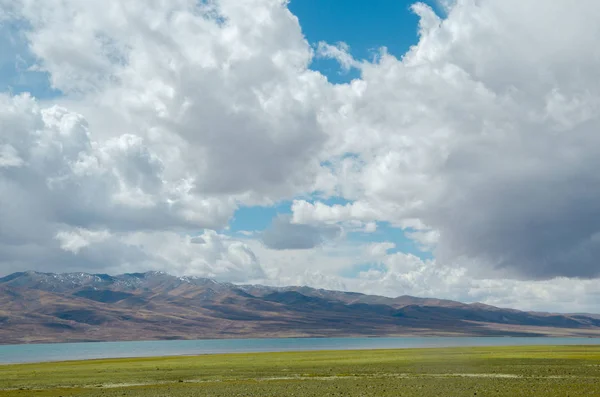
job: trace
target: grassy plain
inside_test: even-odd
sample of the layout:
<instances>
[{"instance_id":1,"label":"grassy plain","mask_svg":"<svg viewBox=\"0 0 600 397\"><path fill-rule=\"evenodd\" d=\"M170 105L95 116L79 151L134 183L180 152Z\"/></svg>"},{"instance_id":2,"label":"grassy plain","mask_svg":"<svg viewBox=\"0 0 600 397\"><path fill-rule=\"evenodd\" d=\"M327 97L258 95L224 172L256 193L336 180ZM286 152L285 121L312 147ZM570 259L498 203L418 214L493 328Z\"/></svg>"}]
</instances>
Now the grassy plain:
<instances>
[{"instance_id":1,"label":"grassy plain","mask_svg":"<svg viewBox=\"0 0 600 397\"><path fill-rule=\"evenodd\" d=\"M0 397L71 396L107 397L118 396L140 397L245 396L294 396L298 397L349 396L403 396L407 397L452 396L600 396L600 346L565 346L512 347L339 351L215 355L80 361L0 366Z\"/></svg>"}]
</instances>

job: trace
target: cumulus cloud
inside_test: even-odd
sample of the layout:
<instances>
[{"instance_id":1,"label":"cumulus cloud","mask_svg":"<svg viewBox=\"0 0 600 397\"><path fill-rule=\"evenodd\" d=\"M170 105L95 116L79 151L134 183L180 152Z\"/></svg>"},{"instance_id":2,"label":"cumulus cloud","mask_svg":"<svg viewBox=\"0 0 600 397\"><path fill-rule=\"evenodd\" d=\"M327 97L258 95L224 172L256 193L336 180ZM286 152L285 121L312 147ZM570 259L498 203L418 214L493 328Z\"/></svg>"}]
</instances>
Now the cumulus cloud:
<instances>
[{"instance_id":1,"label":"cumulus cloud","mask_svg":"<svg viewBox=\"0 0 600 397\"><path fill-rule=\"evenodd\" d=\"M28 36L33 54L39 59L35 67L50 74L52 85L72 98L83 97L90 113L102 112L88 117L101 118L111 117L111 132L128 131L143 137L170 161L194 175L196 188L206 193L247 195L256 200L295 194L299 188L310 186L318 170L318 155L326 137L317 121L317 105L327 83L323 76L308 69L313 53L302 34L297 20L281 0L258 0L206 2L183 0L150 3L135 1L82 2L74 0L56 2L26 0L21 2L20 13L32 26Z\"/></svg>"},{"instance_id":2,"label":"cumulus cloud","mask_svg":"<svg viewBox=\"0 0 600 397\"><path fill-rule=\"evenodd\" d=\"M62 224L85 227L108 227L114 229L135 230L147 228L203 227L216 228L225 224L235 208L235 203L203 196L194 190L193 179L187 179L186 175L168 176L163 161L146 145L141 137L128 134L102 141L94 140L84 117L57 106L43 108L32 98L27 95L14 96L0 95L0 121L3 127L0 143L5 149L2 157L4 166L0 172L1 195L0 200L3 219L15 219L10 223L3 223L8 228L6 237L19 235L18 228L33 226L37 223ZM22 237L29 239L29 233L24 233Z\"/></svg>"},{"instance_id":3,"label":"cumulus cloud","mask_svg":"<svg viewBox=\"0 0 600 397\"><path fill-rule=\"evenodd\" d=\"M40 270L77 270L102 271L107 268L122 269L130 265L142 271L144 266L162 264L171 268L173 262L149 260L157 256L150 249L154 244L144 249L127 242L133 235L147 231L169 234L169 230L185 230L223 227L237 206L233 200L204 196L193 189L193 180L186 175L168 175L164 162L137 136L127 134L102 141L95 141L83 116L56 106L43 108L29 95L14 96L0 95L0 124L3 128L0 140L3 161L0 170L0 254L4 272L28 268ZM183 261L175 269L186 266L188 272L221 275L231 262L238 266L255 261L251 253L245 253L244 248L229 244L215 244L211 258L214 271L208 271L206 261L199 268L194 260Z\"/></svg>"},{"instance_id":4,"label":"cumulus cloud","mask_svg":"<svg viewBox=\"0 0 600 397\"><path fill-rule=\"evenodd\" d=\"M245 244L208 231L202 236L191 237L200 229L223 229L239 204L266 203L311 187L318 170L320 149L327 138L318 124L316 106L327 80L307 68L313 52L302 36L298 22L282 1L265 0L202 2L179 0L171 2L96 2L23 0L2 8L2 20L22 28L34 63L26 68L48 74L52 88L64 94L51 102L40 102L27 95L1 95L0 126L0 255L4 272L47 266L47 270L66 270L78 266L83 270L96 270L100 267L116 270L161 266L178 273L198 274L231 280L261 276L260 264ZM163 247L161 256L152 248L160 244L142 243L149 240L170 241L174 249Z\"/></svg>"},{"instance_id":5,"label":"cumulus cloud","mask_svg":"<svg viewBox=\"0 0 600 397\"><path fill-rule=\"evenodd\" d=\"M270 227L265 230L262 234L262 241L267 247L278 250L289 249L309 249L314 248L328 241L336 238L340 236L342 232L342 227L335 225L320 225L316 226L310 225L292 223L292 219L288 216L280 215L274 219Z\"/></svg>"},{"instance_id":6,"label":"cumulus cloud","mask_svg":"<svg viewBox=\"0 0 600 397\"><path fill-rule=\"evenodd\" d=\"M349 52L350 48L346 43L341 42L336 45L332 45L325 42L319 42L317 49L317 55L324 58L328 58L337 60L341 66L344 71L348 71L352 68L356 68L360 67L360 63L351 56Z\"/></svg>"},{"instance_id":7,"label":"cumulus cloud","mask_svg":"<svg viewBox=\"0 0 600 397\"><path fill-rule=\"evenodd\" d=\"M74 254L78 254L82 248L88 247L92 244L102 242L111 236L107 231L92 231L80 228L72 231L61 231L56 234L56 238L60 243L60 248L65 251L68 251Z\"/></svg>"},{"instance_id":8,"label":"cumulus cloud","mask_svg":"<svg viewBox=\"0 0 600 397\"><path fill-rule=\"evenodd\" d=\"M144 271L148 269L165 270L172 274L181 275L191 275L211 278L222 281L239 282L265 278L265 273L256 255L247 244L207 229L201 235L193 237L180 235L176 233L154 232L148 232L136 233L125 236L121 239L126 245L139 247L150 256L145 264L133 263L129 264L129 269L137 271Z\"/></svg>"},{"instance_id":9,"label":"cumulus cloud","mask_svg":"<svg viewBox=\"0 0 600 397\"><path fill-rule=\"evenodd\" d=\"M349 203L344 205L336 204L330 206L318 201L313 204L304 200L294 200L291 206L292 214L292 222L299 224L314 224L347 221L353 220L367 222L377 220L382 218L375 209L371 208L368 204L360 202Z\"/></svg>"},{"instance_id":10,"label":"cumulus cloud","mask_svg":"<svg viewBox=\"0 0 600 397\"><path fill-rule=\"evenodd\" d=\"M343 112L332 113L324 122L335 137L330 144L340 160L331 162L339 190L354 200L383 203L384 218L399 223L407 219L417 219L436 241L436 257L440 263L467 265L482 276L529 278L576 277L596 277L600 272L596 258L599 252L598 225L598 157L595 152L599 139L598 102L600 91L594 75L599 60L594 42L598 37L594 21L600 10L596 3L589 1L574 6L568 1L556 1L542 13L537 12L535 2L457 1L443 20L423 3L412 8L421 17L420 40L401 60L383 52L376 63L361 63L362 79L334 89ZM561 30L554 27L557 20L561 20Z\"/></svg>"},{"instance_id":11,"label":"cumulus cloud","mask_svg":"<svg viewBox=\"0 0 600 397\"><path fill-rule=\"evenodd\" d=\"M220 281L239 282L265 278L265 274L254 252L244 243L210 230L205 231L199 236L183 236L177 233L160 231L154 232L140 232L108 235L79 230L75 232L62 232L56 237L61 240L61 249L78 255L72 257L97 266L89 270L96 271L107 270L111 273L128 272L142 272L150 270L165 271L175 275L191 275L212 278ZM111 255L113 261L108 265L101 261L107 259L106 250L118 251L121 255ZM119 262L114 263L114 258L120 258Z\"/></svg>"},{"instance_id":12,"label":"cumulus cloud","mask_svg":"<svg viewBox=\"0 0 600 397\"><path fill-rule=\"evenodd\" d=\"M0 148L0 167L8 168L9 167L18 167L23 165L23 161L19 156L16 150L12 145L8 144L3 144Z\"/></svg>"}]
</instances>

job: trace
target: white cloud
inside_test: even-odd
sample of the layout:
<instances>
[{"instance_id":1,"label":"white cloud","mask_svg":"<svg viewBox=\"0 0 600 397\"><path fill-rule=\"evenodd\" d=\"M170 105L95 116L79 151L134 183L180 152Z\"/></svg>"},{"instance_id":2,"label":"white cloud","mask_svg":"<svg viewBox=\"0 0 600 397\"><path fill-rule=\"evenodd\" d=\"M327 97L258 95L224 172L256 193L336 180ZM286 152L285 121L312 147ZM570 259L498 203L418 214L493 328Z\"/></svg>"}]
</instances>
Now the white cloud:
<instances>
[{"instance_id":1,"label":"white cloud","mask_svg":"<svg viewBox=\"0 0 600 397\"><path fill-rule=\"evenodd\" d=\"M83 116L59 107L41 108L35 100L25 95L12 97L0 94L0 119L5 127L1 139L12 146L12 155L20 159L19 167L6 169L0 175L3 190L0 196L3 208L16 207L11 216L22 216L25 223L45 222L78 226L103 225L110 228L123 229L186 227L218 227L225 224L235 208L234 202L203 196L194 191L193 182L185 174L168 178L163 161L144 143L142 138L132 135L125 135L103 141L95 141ZM16 197L27 195L27 202L19 203ZM33 216L34 208L44 212L44 216Z\"/></svg>"},{"instance_id":2,"label":"white cloud","mask_svg":"<svg viewBox=\"0 0 600 397\"><path fill-rule=\"evenodd\" d=\"M234 199L203 196L196 191L188 175L169 174L163 161L138 136L126 135L101 141L95 141L83 116L59 107L43 108L28 95L10 96L0 94L0 123L3 127L0 144L13 147L10 151L13 166L0 168L0 253L3 269L7 271L48 266L53 270L59 270L62 266L70 268L75 264L82 268L97 268L98 262L94 260L88 262L85 257L74 258L71 254L78 254L92 243L99 243L108 239L108 235L120 235L145 230L153 230L217 228L226 224L236 207ZM104 266L112 266L131 261L131 249L126 248L104 252ZM109 242L119 246L114 239Z\"/></svg>"},{"instance_id":3,"label":"white cloud","mask_svg":"<svg viewBox=\"0 0 600 397\"><path fill-rule=\"evenodd\" d=\"M12 145L8 144L0 145L0 168L17 167L22 166L24 162L19 156L16 150Z\"/></svg>"},{"instance_id":4,"label":"white cloud","mask_svg":"<svg viewBox=\"0 0 600 397\"><path fill-rule=\"evenodd\" d=\"M317 49L317 55L324 58L329 58L337 60L341 66L344 71L348 71L352 68L360 68L360 63L353 58L349 52L350 48L346 43L341 42L336 45L331 45L325 42L319 42Z\"/></svg>"},{"instance_id":5,"label":"white cloud","mask_svg":"<svg viewBox=\"0 0 600 397\"><path fill-rule=\"evenodd\" d=\"M419 243L420 247L423 251L432 251L434 250L439 239L439 232L434 230L416 230L418 231L408 232L407 231L406 236Z\"/></svg>"},{"instance_id":6,"label":"white cloud","mask_svg":"<svg viewBox=\"0 0 600 397\"><path fill-rule=\"evenodd\" d=\"M364 224L364 228L363 231L367 233L374 233L377 229L377 223L375 222L368 222Z\"/></svg>"},{"instance_id":7,"label":"white cloud","mask_svg":"<svg viewBox=\"0 0 600 397\"><path fill-rule=\"evenodd\" d=\"M334 88L337 101L330 101L330 112L321 120L333 136L329 147L339 160L330 160L327 173L333 173L337 181L336 191L356 202L378 203L378 220L388 220L399 226L408 219L417 220L428 234L413 234L420 240L437 240L435 254L439 262L449 264L462 263L480 277L551 278L556 276L597 277L600 273L596 258L600 250L597 236L599 211L597 170L600 164L594 148L598 146L600 86L594 76L598 67L597 33L594 20L600 13L599 4L589 1L573 6L571 2L556 1L541 13L535 1L458 1L442 21L426 5L419 4L412 8L421 17L421 40L401 60L383 52L376 63L361 63L362 80ZM555 29L559 19L562 29Z\"/></svg>"},{"instance_id":8,"label":"white cloud","mask_svg":"<svg viewBox=\"0 0 600 397\"><path fill-rule=\"evenodd\" d=\"M291 206L292 214L292 222L299 224L307 224L334 223L353 220L367 222L381 219L381 216L368 203L358 202L349 203L344 205L336 204L330 206L321 202L310 203L304 200L294 200Z\"/></svg>"},{"instance_id":9,"label":"white cloud","mask_svg":"<svg viewBox=\"0 0 600 397\"><path fill-rule=\"evenodd\" d=\"M386 256L388 251L394 249L396 246L396 244L391 242L379 242L377 243L373 243L367 246L367 251L369 255L375 258L378 258Z\"/></svg>"},{"instance_id":10,"label":"white cloud","mask_svg":"<svg viewBox=\"0 0 600 397\"><path fill-rule=\"evenodd\" d=\"M340 279L340 275L345 270L351 268L357 263L370 262L372 258L362 245L341 242L337 244L323 244L310 249L289 249L281 250L268 248L262 241L252 239L245 241L258 258L265 271L268 279L263 282L270 283L285 284L286 280L297 280L299 284L305 275L319 274L326 275L333 283L335 279Z\"/></svg>"},{"instance_id":11,"label":"white cloud","mask_svg":"<svg viewBox=\"0 0 600 397\"><path fill-rule=\"evenodd\" d=\"M315 225L295 224L289 216L278 216L273 221L271 225L262 234L262 241L268 247L274 249L310 249L321 245L331 240L339 238L342 233L342 228L336 225Z\"/></svg>"},{"instance_id":12,"label":"white cloud","mask_svg":"<svg viewBox=\"0 0 600 397\"><path fill-rule=\"evenodd\" d=\"M60 241L60 248L66 251L68 251L74 254L78 254L81 249L93 244L102 242L110 237L110 233L104 230L100 231L94 231L78 228L71 231L61 231L56 234L55 238Z\"/></svg>"},{"instance_id":13,"label":"white cloud","mask_svg":"<svg viewBox=\"0 0 600 397\"><path fill-rule=\"evenodd\" d=\"M91 120L110 118L110 127L98 133L105 135L128 132L142 137L164 160L194 175L196 188L206 193L239 195L249 201L259 201L294 194L301 188L310 188L318 170L320 149L327 138L317 121L318 105L328 83L324 77L307 69L313 52L304 39L296 18L291 15L283 1L273 0L222 1L203 3L186 0L163 2L117 1L99 2L61 1L59 6L53 1L24 0L20 12L33 26L28 35L32 51L39 59L38 68L50 73L53 85L86 108L86 116Z\"/></svg>"},{"instance_id":14,"label":"white cloud","mask_svg":"<svg viewBox=\"0 0 600 397\"><path fill-rule=\"evenodd\" d=\"M176 275L189 275L213 278L222 281L241 282L254 279L261 279L265 277L263 269L256 256L247 244L209 230L197 237L183 236L176 233L156 232L143 232L131 234L123 237L122 241L127 245L140 247L149 257L145 264L132 263L127 266L130 271L146 271L147 269L164 270Z\"/></svg>"},{"instance_id":15,"label":"white cloud","mask_svg":"<svg viewBox=\"0 0 600 397\"><path fill-rule=\"evenodd\" d=\"M260 265L242 243L211 232L189 244L184 240L201 228L222 229L240 203L268 203L304 189L310 190L318 170L320 149L326 138L317 122L317 104L327 79L307 69L313 53L301 34L298 22L282 1L224 1L206 3L184 0L168 2L96 2L22 0L1 15L27 27L26 36L36 64L31 68L48 73L52 86L65 94L61 99L40 103L28 96L1 95L0 123L3 129L0 139L0 254L4 271L47 266L49 270L64 270L74 267L98 270L100 262L113 271L160 266L176 271L235 280L260 276ZM183 255L158 243L164 240L182 249ZM136 242L157 239L153 246ZM163 246L160 256L151 247Z\"/></svg>"},{"instance_id":16,"label":"white cloud","mask_svg":"<svg viewBox=\"0 0 600 397\"><path fill-rule=\"evenodd\" d=\"M456 0L436 0L436 3L441 7L443 11L447 13L451 11L451 10L454 6L456 4Z\"/></svg>"},{"instance_id":17,"label":"white cloud","mask_svg":"<svg viewBox=\"0 0 600 397\"><path fill-rule=\"evenodd\" d=\"M61 249L76 254L76 260L88 262L92 267L88 270L96 272L107 271L111 273L134 272L144 272L149 270L166 271L175 275L188 275L212 278L220 281L239 282L255 279L263 279L265 274L257 258L247 244L209 230L195 237L172 232L142 232L109 234L103 231L78 230L67 232L60 232L57 236L61 243ZM116 252L116 255L107 254L112 261L108 264L102 262L107 258L106 251Z\"/></svg>"}]
</instances>

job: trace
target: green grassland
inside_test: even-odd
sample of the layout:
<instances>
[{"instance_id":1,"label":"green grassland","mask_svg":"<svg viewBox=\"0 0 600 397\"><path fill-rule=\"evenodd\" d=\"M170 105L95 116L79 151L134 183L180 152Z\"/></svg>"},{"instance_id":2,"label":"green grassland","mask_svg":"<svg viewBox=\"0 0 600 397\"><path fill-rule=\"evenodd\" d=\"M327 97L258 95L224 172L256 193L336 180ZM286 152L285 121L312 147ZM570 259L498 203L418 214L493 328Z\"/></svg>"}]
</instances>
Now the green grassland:
<instances>
[{"instance_id":1,"label":"green grassland","mask_svg":"<svg viewBox=\"0 0 600 397\"><path fill-rule=\"evenodd\" d=\"M600 346L565 346L508 347L309 352L211 355L200 356L97 360L0 366L0 397L61 396L114 396L147 397L170 396L180 397L203 396L222 397L247 396L319 396L517 396L600 396Z\"/></svg>"}]
</instances>

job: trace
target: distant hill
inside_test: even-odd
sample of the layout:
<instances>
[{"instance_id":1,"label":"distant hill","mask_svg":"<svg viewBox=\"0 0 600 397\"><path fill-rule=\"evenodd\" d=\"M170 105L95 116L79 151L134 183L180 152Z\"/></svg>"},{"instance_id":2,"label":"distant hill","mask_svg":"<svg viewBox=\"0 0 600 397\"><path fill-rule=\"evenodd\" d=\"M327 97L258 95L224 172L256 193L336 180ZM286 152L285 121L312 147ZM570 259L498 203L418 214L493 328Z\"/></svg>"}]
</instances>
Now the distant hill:
<instances>
[{"instance_id":1,"label":"distant hill","mask_svg":"<svg viewBox=\"0 0 600 397\"><path fill-rule=\"evenodd\" d=\"M30 272L18 272L0 279L0 344L45 342L266 337L388 336L464 335L481 336L600 336L600 316L588 314L553 314L503 309L478 303L466 304L454 301L404 296L393 298L355 293L299 287L278 288L256 285L237 285L196 277L176 277L160 272L137 273L118 275L75 273L61 274Z\"/></svg>"}]
</instances>

